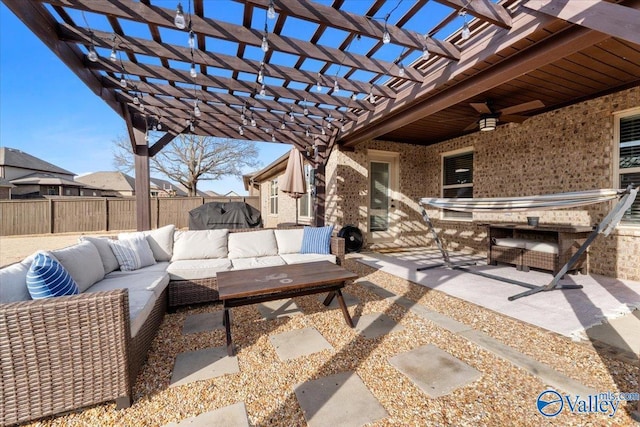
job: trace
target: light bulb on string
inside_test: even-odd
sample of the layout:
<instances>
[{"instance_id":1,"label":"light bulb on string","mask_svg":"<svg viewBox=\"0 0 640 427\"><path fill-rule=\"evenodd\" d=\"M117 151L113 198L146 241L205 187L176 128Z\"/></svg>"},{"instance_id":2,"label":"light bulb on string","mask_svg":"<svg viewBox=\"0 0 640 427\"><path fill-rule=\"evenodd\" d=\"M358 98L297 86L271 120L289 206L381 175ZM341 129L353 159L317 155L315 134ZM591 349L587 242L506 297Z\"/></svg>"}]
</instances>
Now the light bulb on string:
<instances>
[{"instance_id":1,"label":"light bulb on string","mask_svg":"<svg viewBox=\"0 0 640 427\"><path fill-rule=\"evenodd\" d=\"M248 120L246 118L246 117L242 119L242 123L244 126L248 125Z\"/></svg>"},{"instance_id":2,"label":"light bulb on string","mask_svg":"<svg viewBox=\"0 0 640 427\"><path fill-rule=\"evenodd\" d=\"M252 127L256 127L257 124L255 119L252 117L250 122Z\"/></svg>"},{"instance_id":3,"label":"light bulb on string","mask_svg":"<svg viewBox=\"0 0 640 427\"><path fill-rule=\"evenodd\" d=\"M264 53L267 53L269 50L269 45L266 34L264 34L262 39L261 48Z\"/></svg>"},{"instance_id":4,"label":"light bulb on string","mask_svg":"<svg viewBox=\"0 0 640 427\"><path fill-rule=\"evenodd\" d=\"M429 59L430 55L430 52L429 52L427 47L425 46L423 49L422 55L422 59L425 60Z\"/></svg>"},{"instance_id":5,"label":"light bulb on string","mask_svg":"<svg viewBox=\"0 0 640 427\"><path fill-rule=\"evenodd\" d=\"M275 132L274 134L273 132L271 140L272 142L276 142Z\"/></svg>"},{"instance_id":6,"label":"light bulb on string","mask_svg":"<svg viewBox=\"0 0 640 427\"><path fill-rule=\"evenodd\" d=\"M115 45L112 49L110 56L110 60L113 62L116 62L117 60L117 55L115 47Z\"/></svg>"},{"instance_id":7,"label":"light bulb on string","mask_svg":"<svg viewBox=\"0 0 640 427\"><path fill-rule=\"evenodd\" d=\"M386 44L390 43L391 39L391 36L387 28L387 24L386 26L387 21L385 19L384 31L382 39L382 41L385 45Z\"/></svg>"},{"instance_id":8,"label":"light bulb on string","mask_svg":"<svg viewBox=\"0 0 640 427\"><path fill-rule=\"evenodd\" d=\"M122 88L126 88L127 86L127 82L123 74L122 76L121 74L120 85Z\"/></svg>"},{"instance_id":9,"label":"light bulb on string","mask_svg":"<svg viewBox=\"0 0 640 427\"><path fill-rule=\"evenodd\" d=\"M463 25L462 31L461 35L463 40L468 40L470 37L470 31L468 23L465 21Z\"/></svg>"},{"instance_id":10,"label":"light bulb on string","mask_svg":"<svg viewBox=\"0 0 640 427\"><path fill-rule=\"evenodd\" d=\"M306 137L310 137L310 133L308 127L305 131L305 135Z\"/></svg>"},{"instance_id":11,"label":"light bulb on string","mask_svg":"<svg viewBox=\"0 0 640 427\"><path fill-rule=\"evenodd\" d=\"M373 93L372 90L369 94L369 100L371 104L375 104L376 102L376 98Z\"/></svg>"},{"instance_id":12,"label":"light bulb on string","mask_svg":"<svg viewBox=\"0 0 640 427\"><path fill-rule=\"evenodd\" d=\"M295 117L293 112L291 110L289 113L290 121L293 122L295 121Z\"/></svg>"},{"instance_id":13,"label":"light bulb on string","mask_svg":"<svg viewBox=\"0 0 640 427\"><path fill-rule=\"evenodd\" d=\"M306 116L308 116L309 112L309 110L307 106L307 101L305 97L304 102L303 115Z\"/></svg>"},{"instance_id":14,"label":"light bulb on string","mask_svg":"<svg viewBox=\"0 0 640 427\"><path fill-rule=\"evenodd\" d=\"M321 75L319 72L318 75L316 89L317 92L321 92L322 88L321 83Z\"/></svg>"},{"instance_id":15,"label":"light bulb on string","mask_svg":"<svg viewBox=\"0 0 640 427\"><path fill-rule=\"evenodd\" d=\"M179 29L183 29L186 27L186 23L181 3L178 3L175 16L174 18L174 22L175 26Z\"/></svg>"},{"instance_id":16,"label":"light bulb on string","mask_svg":"<svg viewBox=\"0 0 640 427\"><path fill-rule=\"evenodd\" d=\"M332 125L330 121L328 121L327 124L326 128L329 130L333 129L332 128Z\"/></svg>"},{"instance_id":17,"label":"light bulb on string","mask_svg":"<svg viewBox=\"0 0 640 427\"><path fill-rule=\"evenodd\" d=\"M194 49L196 44L195 39L195 35L193 31L191 29L189 32L188 42L189 48Z\"/></svg>"},{"instance_id":18,"label":"light bulb on string","mask_svg":"<svg viewBox=\"0 0 640 427\"><path fill-rule=\"evenodd\" d=\"M190 125L189 127L191 132L193 132L195 130L194 123L193 121L190 121Z\"/></svg>"},{"instance_id":19,"label":"light bulb on string","mask_svg":"<svg viewBox=\"0 0 640 427\"><path fill-rule=\"evenodd\" d=\"M196 104L194 107L194 116L196 117L200 117L201 115L201 111L198 105Z\"/></svg>"},{"instance_id":20,"label":"light bulb on string","mask_svg":"<svg viewBox=\"0 0 640 427\"><path fill-rule=\"evenodd\" d=\"M87 58L92 62L97 62L98 60L98 55L93 44L93 42L88 49Z\"/></svg>"},{"instance_id":21,"label":"light bulb on string","mask_svg":"<svg viewBox=\"0 0 640 427\"><path fill-rule=\"evenodd\" d=\"M326 135L326 132L323 126L321 129L321 131L322 135Z\"/></svg>"},{"instance_id":22,"label":"light bulb on string","mask_svg":"<svg viewBox=\"0 0 640 427\"><path fill-rule=\"evenodd\" d=\"M280 129L284 130L286 129L286 125L284 121L283 121L280 126Z\"/></svg>"},{"instance_id":23,"label":"light bulb on string","mask_svg":"<svg viewBox=\"0 0 640 427\"><path fill-rule=\"evenodd\" d=\"M271 0L268 7L267 16L270 19L275 19L276 15L275 9L274 6L273 1Z\"/></svg>"},{"instance_id":24,"label":"light bulb on string","mask_svg":"<svg viewBox=\"0 0 640 427\"><path fill-rule=\"evenodd\" d=\"M239 133L241 136L244 135L244 131L242 126L239 126Z\"/></svg>"},{"instance_id":25,"label":"light bulb on string","mask_svg":"<svg viewBox=\"0 0 640 427\"><path fill-rule=\"evenodd\" d=\"M400 77L404 77L405 73L405 69L402 62L400 62L398 68L399 66L399 68L398 72Z\"/></svg>"},{"instance_id":26,"label":"light bulb on string","mask_svg":"<svg viewBox=\"0 0 640 427\"><path fill-rule=\"evenodd\" d=\"M193 63L192 61L190 71L190 75L192 78L196 78L197 77L197 73L195 65L194 61Z\"/></svg>"},{"instance_id":27,"label":"light bulb on string","mask_svg":"<svg viewBox=\"0 0 640 427\"><path fill-rule=\"evenodd\" d=\"M337 94L338 93L340 89L339 86L337 78L334 82L333 92Z\"/></svg>"},{"instance_id":28,"label":"light bulb on string","mask_svg":"<svg viewBox=\"0 0 640 427\"><path fill-rule=\"evenodd\" d=\"M262 69L260 69L258 75L257 79L258 83L263 83L264 77Z\"/></svg>"},{"instance_id":29,"label":"light bulb on string","mask_svg":"<svg viewBox=\"0 0 640 427\"><path fill-rule=\"evenodd\" d=\"M162 126L160 121L158 119L158 121L155 128L157 129L155 130L159 130L158 131L162 129Z\"/></svg>"},{"instance_id":30,"label":"light bulb on string","mask_svg":"<svg viewBox=\"0 0 640 427\"><path fill-rule=\"evenodd\" d=\"M140 102L139 97L136 95L134 95L133 99L133 103L136 105L138 105Z\"/></svg>"},{"instance_id":31,"label":"light bulb on string","mask_svg":"<svg viewBox=\"0 0 640 427\"><path fill-rule=\"evenodd\" d=\"M358 100L357 99L357 97L356 93L353 93L351 96L351 100L354 101Z\"/></svg>"},{"instance_id":32,"label":"light bulb on string","mask_svg":"<svg viewBox=\"0 0 640 427\"><path fill-rule=\"evenodd\" d=\"M243 112L240 117L243 122L246 120L246 116L245 116L244 112Z\"/></svg>"},{"instance_id":33,"label":"light bulb on string","mask_svg":"<svg viewBox=\"0 0 640 427\"><path fill-rule=\"evenodd\" d=\"M262 83L261 88L259 94L259 95L263 97L266 96L266 86L263 84Z\"/></svg>"}]
</instances>

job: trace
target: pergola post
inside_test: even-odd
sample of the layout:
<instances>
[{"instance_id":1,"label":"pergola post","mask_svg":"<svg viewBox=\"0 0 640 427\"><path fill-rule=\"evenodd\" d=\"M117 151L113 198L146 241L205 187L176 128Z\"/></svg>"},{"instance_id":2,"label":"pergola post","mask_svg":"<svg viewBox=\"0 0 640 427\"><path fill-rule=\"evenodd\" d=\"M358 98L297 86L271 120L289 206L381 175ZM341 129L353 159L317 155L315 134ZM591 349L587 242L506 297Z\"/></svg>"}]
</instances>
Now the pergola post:
<instances>
[{"instance_id":1,"label":"pergola post","mask_svg":"<svg viewBox=\"0 0 640 427\"><path fill-rule=\"evenodd\" d=\"M136 225L138 231L148 230L151 228L150 201L150 179L149 156L149 147L145 140L143 132L135 128L133 132L135 136L135 147L134 157L135 179L136 215Z\"/></svg>"}]
</instances>

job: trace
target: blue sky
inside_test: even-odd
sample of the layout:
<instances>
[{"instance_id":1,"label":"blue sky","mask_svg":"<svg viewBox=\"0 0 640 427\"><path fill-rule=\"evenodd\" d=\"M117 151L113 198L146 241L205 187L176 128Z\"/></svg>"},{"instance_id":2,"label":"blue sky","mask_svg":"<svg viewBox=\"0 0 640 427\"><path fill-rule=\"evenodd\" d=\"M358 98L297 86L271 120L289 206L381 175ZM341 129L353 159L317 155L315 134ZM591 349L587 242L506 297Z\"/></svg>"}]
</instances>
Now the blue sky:
<instances>
[{"instance_id":1,"label":"blue sky","mask_svg":"<svg viewBox=\"0 0 640 427\"><path fill-rule=\"evenodd\" d=\"M2 3L0 3L0 146L19 149L79 175L90 172L113 170L113 140L120 136L127 136L126 127L122 118L97 96L52 52ZM231 177L220 181L204 181L199 184L199 190L212 190L222 194L232 191L246 195L241 179ZM290 145L261 142L257 145L260 151L260 161L264 167L290 149Z\"/></svg>"}]
</instances>

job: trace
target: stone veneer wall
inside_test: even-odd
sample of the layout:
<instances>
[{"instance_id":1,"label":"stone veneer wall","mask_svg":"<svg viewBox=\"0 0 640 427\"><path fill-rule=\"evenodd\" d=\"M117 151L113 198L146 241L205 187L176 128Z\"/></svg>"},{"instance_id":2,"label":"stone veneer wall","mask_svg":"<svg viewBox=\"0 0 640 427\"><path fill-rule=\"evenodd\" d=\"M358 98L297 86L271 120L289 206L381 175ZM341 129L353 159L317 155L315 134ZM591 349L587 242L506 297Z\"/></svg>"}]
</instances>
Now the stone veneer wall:
<instances>
[{"instance_id":1,"label":"stone veneer wall","mask_svg":"<svg viewBox=\"0 0 640 427\"><path fill-rule=\"evenodd\" d=\"M423 146L373 140L357 145L354 151L334 150L327 166L327 194L326 221L340 227L348 224L357 225L365 234L368 229L367 207L368 195L367 150L372 149L399 153L399 188L397 218L400 225L394 242L383 245L396 247L434 244L420 214L419 197L441 197L441 154L463 148L474 148L474 197L506 197L619 187L614 172L614 113L640 106L640 88L636 87L536 116L521 124L500 125L494 132L478 132L430 146ZM593 225L602 219L612 205L603 203L575 209L521 213L474 214L474 221L442 220L438 209L428 209L429 214L445 246L449 249L472 253L487 254L486 228L479 224L491 222L525 222L528 215L540 216L540 223L555 224ZM620 226L609 237L599 236L590 248L590 272L616 277L640 280L640 226ZM367 242L367 246L374 248L383 246Z\"/></svg>"}]
</instances>

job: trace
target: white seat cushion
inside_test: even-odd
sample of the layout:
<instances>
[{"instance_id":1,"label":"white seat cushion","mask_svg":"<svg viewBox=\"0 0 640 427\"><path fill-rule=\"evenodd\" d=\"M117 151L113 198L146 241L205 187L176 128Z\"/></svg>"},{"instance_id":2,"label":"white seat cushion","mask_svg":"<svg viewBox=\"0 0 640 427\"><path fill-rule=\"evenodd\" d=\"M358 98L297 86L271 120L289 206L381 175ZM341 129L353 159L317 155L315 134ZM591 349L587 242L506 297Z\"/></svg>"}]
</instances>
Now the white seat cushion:
<instances>
[{"instance_id":1,"label":"white seat cushion","mask_svg":"<svg viewBox=\"0 0 640 427\"><path fill-rule=\"evenodd\" d=\"M286 264L282 257L276 255L274 256L253 257L249 258L240 258L231 260L233 266L233 270L238 270L255 268L275 266L284 265Z\"/></svg>"},{"instance_id":2,"label":"white seat cushion","mask_svg":"<svg viewBox=\"0 0 640 427\"><path fill-rule=\"evenodd\" d=\"M527 241L523 239L511 238L494 238L494 244L498 246L517 248L523 248L524 250Z\"/></svg>"},{"instance_id":3,"label":"white seat cushion","mask_svg":"<svg viewBox=\"0 0 640 427\"><path fill-rule=\"evenodd\" d=\"M331 254L328 255L324 254L288 254L280 255L287 264L296 264L308 262L325 261L329 261L335 264L336 262L336 256Z\"/></svg>"},{"instance_id":4,"label":"white seat cushion","mask_svg":"<svg viewBox=\"0 0 640 427\"><path fill-rule=\"evenodd\" d=\"M176 231L174 235L175 241L174 241L172 261L226 258L228 254L227 243L229 231L225 229L219 230L200 230Z\"/></svg>"},{"instance_id":5,"label":"white seat cushion","mask_svg":"<svg viewBox=\"0 0 640 427\"><path fill-rule=\"evenodd\" d=\"M131 331L131 337L135 337L148 317L152 310L158 297L153 291L137 290L133 291L129 290L129 308Z\"/></svg>"},{"instance_id":6,"label":"white seat cushion","mask_svg":"<svg viewBox=\"0 0 640 427\"><path fill-rule=\"evenodd\" d=\"M295 229L278 229L274 230L278 248L278 254L285 254L300 253L303 238L304 230L303 228L299 228Z\"/></svg>"},{"instance_id":7,"label":"white seat cushion","mask_svg":"<svg viewBox=\"0 0 640 427\"><path fill-rule=\"evenodd\" d=\"M169 283L169 276L166 271L157 269L156 265L152 266L132 271L115 271L107 275L102 281L98 282L89 288L86 292L94 292L125 288L131 291L138 290L147 290L152 291L159 297ZM169 265L165 262L163 264L165 268Z\"/></svg>"},{"instance_id":8,"label":"white seat cushion","mask_svg":"<svg viewBox=\"0 0 640 427\"><path fill-rule=\"evenodd\" d=\"M529 250L546 253L557 254L559 253L558 246L556 243L544 242L527 241L525 247L528 251Z\"/></svg>"},{"instance_id":9,"label":"white seat cushion","mask_svg":"<svg viewBox=\"0 0 640 427\"><path fill-rule=\"evenodd\" d=\"M235 232L229 233L228 243L229 253L228 257L232 259L257 257L274 256L278 255L278 248L276 239L273 230L264 230L244 232Z\"/></svg>"},{"instance_id":10,"label":"white seat cushion","mask_svg":"<svg viewBox=\"0 0 640 427\"><path fill-rule=\"evenodd\" d=\"M230 270L232 267L232 262L228 259L224 258L222 259L181 260L172 262L167 269L171 280L189 280L202 279L216 277L217 272Z\"/></svg>"},{"instance_id":11,"label":"white seat cushion","mask_svg":"<svg viewBox=\"0 0 640 427\"><path fill-rule=\"evenodd\" d=\"M154 230L142 231L151 249L156 261L167 261L171 260L173 251L174 236L175 226L172 224Z\"/></svg>"},{"instance_id":12,"label":"white seat cushion","mask_svg":"<svg viewBox=\"0 0 640 427\"><path fill-rule=\"evenodd\" d=\"M88 241L84 241L77 244L64 248L50 251L49 253L67 270L78 286L80 292L83 292L92 285L104 278L105 272L101 256L96 246L92 243Z\"/></svg>"}]
</instances>

